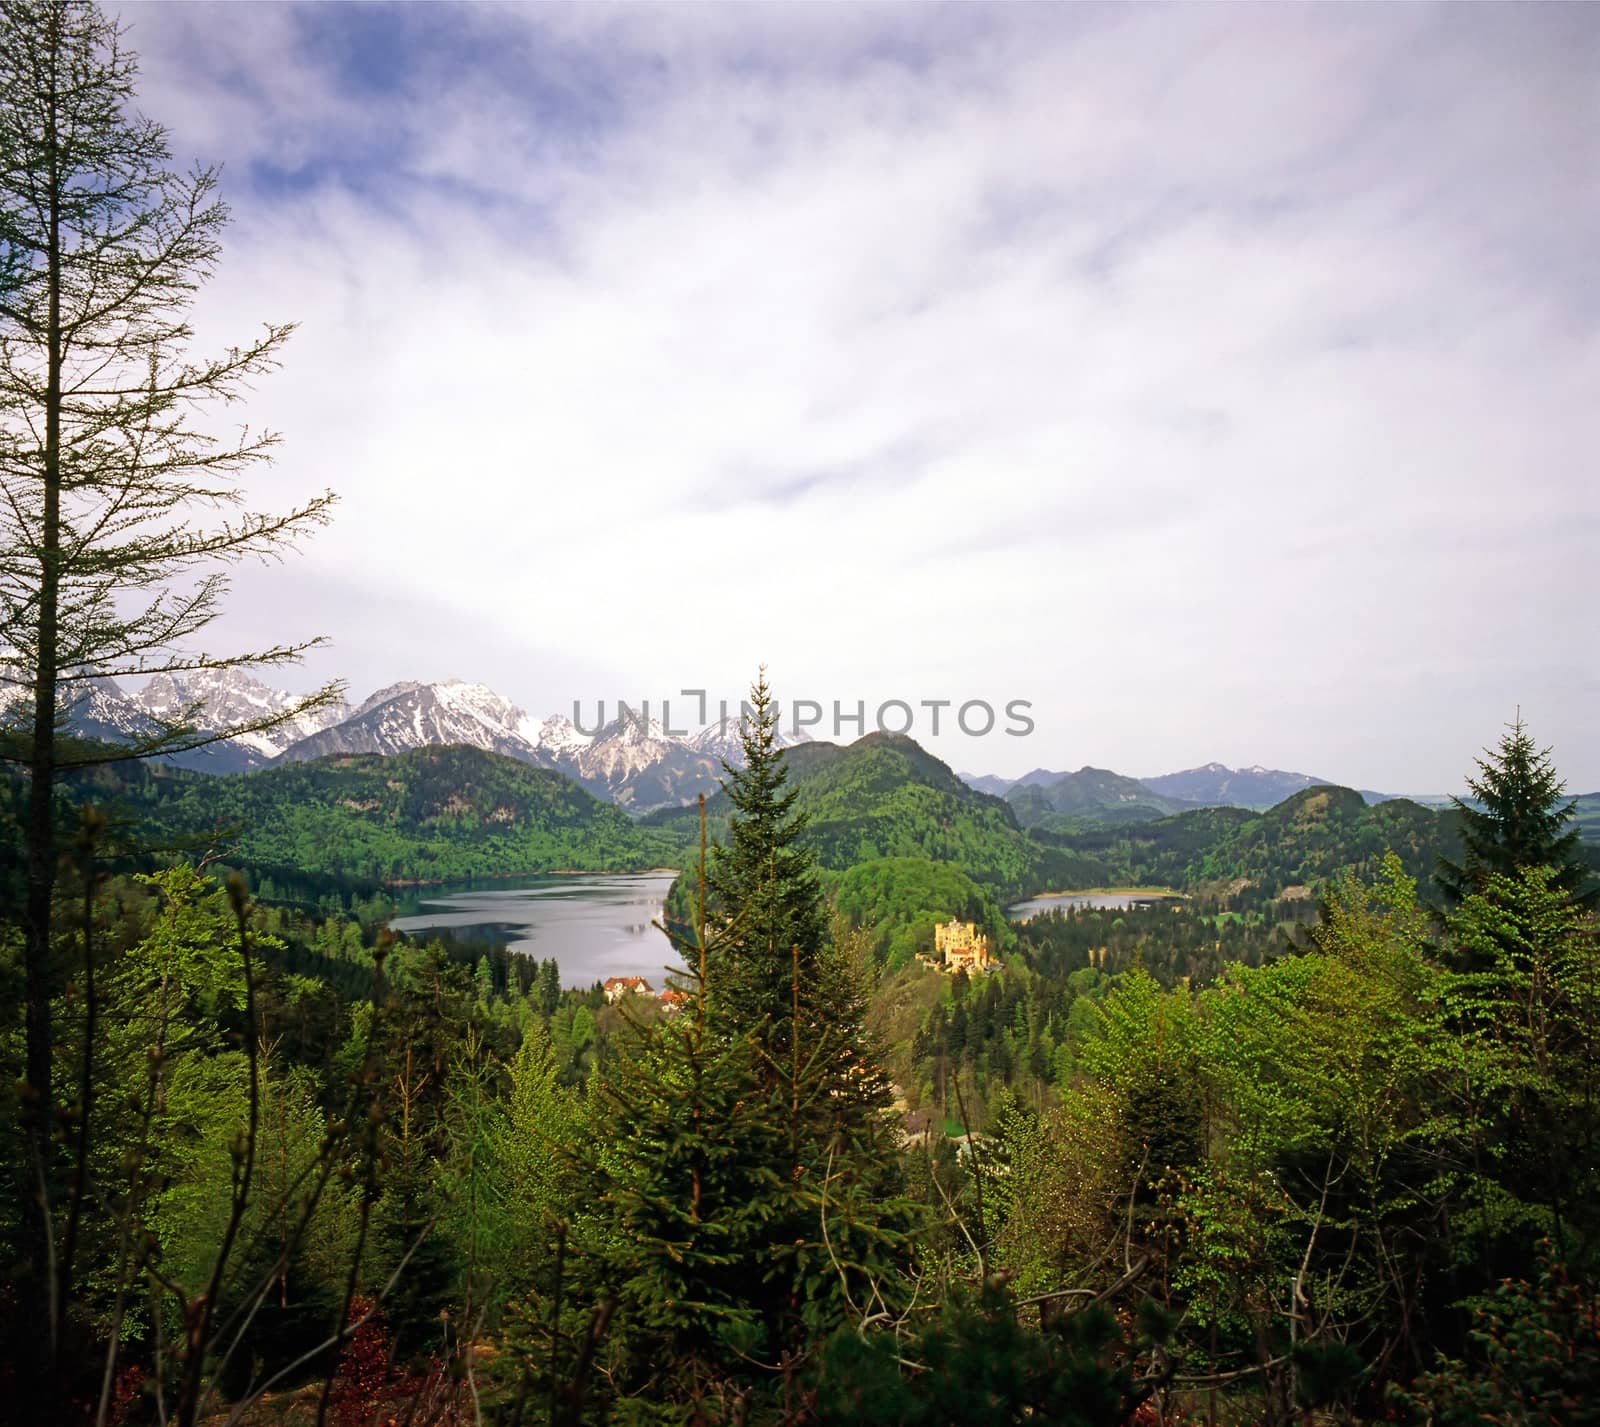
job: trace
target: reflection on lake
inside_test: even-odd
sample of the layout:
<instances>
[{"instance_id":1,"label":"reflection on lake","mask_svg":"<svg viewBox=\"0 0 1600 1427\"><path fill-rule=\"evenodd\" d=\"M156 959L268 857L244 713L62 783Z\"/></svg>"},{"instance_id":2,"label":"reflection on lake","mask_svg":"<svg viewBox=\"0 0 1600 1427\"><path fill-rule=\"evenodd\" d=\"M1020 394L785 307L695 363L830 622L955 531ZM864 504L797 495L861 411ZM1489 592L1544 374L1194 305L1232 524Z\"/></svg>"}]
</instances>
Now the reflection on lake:
<instances>
[{"instance_id":1,"label":"reflection on lake","mask_svg":"<svg viewBox=\"0 0 1600 1427\"><path fill-rule=\"evenodd\" d=\"M661 916L673 873L571 875L534 878L515 886L419 890L401 901L402 914L389 923L396 932L418 933L444 929L459 937L505 943L511 951L539 959L556 958L564 987L584 988L613 976L644 976L658 992L665 986L664 966L681 966L681 959L667 937L651 923Z\"/></svg>"},{"instance_id":2,"label":"reflection on lake","mask_svg":"<svg viewBox=\"0 0 1600 1427\"><path fill-rule=\"evenodd\" d=\"M1111 892L1107 893L1079 893L1045 894L1007 907L1006 916L1011 921L1024 922L1050 911L1086 907L1090 908L1124 910L1136 906L1148 906L1173 899L1174 894L1168 893Z\"/></svg>"}]
</instances>

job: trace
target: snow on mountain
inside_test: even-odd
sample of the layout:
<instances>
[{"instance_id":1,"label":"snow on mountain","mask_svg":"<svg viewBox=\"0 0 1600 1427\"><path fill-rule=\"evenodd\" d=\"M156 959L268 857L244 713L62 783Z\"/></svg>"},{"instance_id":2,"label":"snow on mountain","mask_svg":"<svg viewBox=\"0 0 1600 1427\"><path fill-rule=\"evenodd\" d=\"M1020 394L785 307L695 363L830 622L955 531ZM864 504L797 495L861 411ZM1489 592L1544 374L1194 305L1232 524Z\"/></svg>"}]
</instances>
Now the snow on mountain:
<instances>
[{"instance_id":1,"label":"snow on mountain","mask_svg":"<svg viewBox=\"0 0 1600 1427\"><path fill-rule=\"evenodd\" d=\"M467 745L561 772L598 797L639 812L686 803L701 792L714 793L725 775L724 762L738 768L744 762L737 719L714 723L686 737L666 732L660 720L623 705L617 717L591 736L562 714L537 719L486 685L453 679L439 682L399 681L376 691L353 708L342 704L299 715L276 728L247 734L175 757L178 762L217 773L247 771L274 761L303 761L328 756L371 753L390 755L430 746ZM285 712L299 697L274 688L238 669L152 676L137 693L127 693L109 678L78 686L70 724L81 735L118 742L149 735L163 725L183 721L202 731L213 731ZM779 730L780 747L810 741ZM22 719L21 705L6 712L13 722Z\"/></svg>"},{"instance_id":2,"label":"snow on mountain","mask_svg":"<svg viewBox=\"0 0 1600 1427\"><path fill-rule=\"evenodd\" d=\"M687 746L720 762L724 761L736 768L743 766L744 758L741 736L742 720L730 717L724 722L713 722L684 740ZM780 723L775 730L775 742L779 748L794 746L812 741L809 734L804 731L786 732Z\"/></svg>"},{"instance_id":3,"label":"snow on mountain","mask_svg":"<svg viewBox=\"0 0 1600 1427\"><path fill-rule=\"evenodd\" d=\"M213 731L283 713L299 702L301 697L271 687L237 668L154 675L134 697L136 704L156 721L187 721L200 730ZM292 743L348 718L351 710L342 702L322 708L305 711L273 728L241 734L229 741L234 749L256 755L263 761L275 757Z\"/></svg>"},{"instance_id":4,"label":"snow on mountain","mask_svg":"<svg viewBox=\"0 0 1600 1427\"><path fill-rule=\"evenodd\" d=\"M670 794L680 783L704 781L712 774L711 762L678 739L666 735L660 721L623 706L621 713L582 746L571 749L560 762L570 765L574 777L597 794L629 806L658 806L675 799ZM651 788L640 803L641 790L631 786L641 774L652 773Z\"/></svg>"},{"instance_id":5,"label":"snow on mountain","mask_svg":"<svg viewBox=\"0 0 1600 1427\"><path fill-rule=\"evenodd\" d=\"M537 721L509 700L482 685L453 680L429 684L407 682L393 685L363 702L349 718L286 747L281 756L289 761L356 753L392 754L430 745L466 744L561 772L598 797L640 811L687 801L700 791L715 791L722 768L717 757L665 732L660 722L628 707L593 736L586 735L562 714Z\"/></svg>"},{"instance_id":6,"label":"snow on mountain","mask_svg":"<svg viewBox=\"0 0 1600 1427\"><path fill-rule=\"evenodd\" d=\"M282 713L301 701L298 696L276 690L236 668L153 675L139 688L129 691L126 680L103 677L63 685L62 703L69 729L77 736L113 744L145 739L175 725L186 725L203 734ZM251 733L165 757L169 761L214 772L238 772L264 765L286 745L348 715L349 709L340 704L299 715L275 729ZM22 702L7 709L6 720L15 724L27 712Z\"/></svg>"},{"instance_id":7,"label":"snow on mountain","mask_svg":"<svg viewBox=\"0 0 1600 1427\"><path fill-rule=\"evenodd\" d=\"M713 723L687 736L666 733L661 722L627 706L595 735L586 734L563 714L537 719L485 685L455 679L432 683L400 681L375 692L353 709L343 704L297 716L282 725L177 756L175 761L214 772L246 771L274 760L305 760L339 754L394 754L428 746L463 744L561 772L595 795L638 812L688 803L700 792L714 792L725 776L724 764L737 768L744 762L738 718ZM116 743L140 738L180 719L205 732L267 717L292 707L299 699L236 669L153 676L134 694L107 677L69 686L66 702L69 725L79 735ZM1235 770L1217 762L1140 781L1144 787L1177 803L1266 807L1325 779L1256 765ZM961 775L971 785L994 791L1053 786L1069 775L1038 769L1017 780ZM3 713L7 724L27 722L26 699L12 699ZM786 747L810 740L779 728L777 742Z\"/></svg>"},{"instance_id":8,"label":"snow on mountain","mask_svg":"<svg viewBox=\"0 0 1600 1427\"><path fill-rule=\"evenodd\" d=\"M116 743L147 737L157 731L157 724L135 699L129 697L112 678L98 678L64 686L64 702L69 728L78 736Z\"/></svg>"},{"instance_id":9,"label":"snow on mountain","mask_svg":"<svg viewBox=\"0 0 1600 1427\"><path fill-rule=\"evenodd\" d=\"M355 709L350 717L358 718L402 695L421 689L424 685L416 681L401 681L374 692Z\"/></svg>"},{"instance_id":10,"label":"snow on mountain","mask_svg":"<svg viewBox=\"0 0 1600 1427\"><path fill-rule=\"evenodd\" d=\"M438 683L397 683L365 700L349 718L288 745L280 756L287 760L300 761L337 754L393 754L427 746L461 744L505 755L539 766L551 766L553 762L520 732L531 722L525 712L486 686L457 680Z\"/></svg>"},{"instance_id":11,"label":"snow on mountain","mask_svg":"<svg viewBox=\"0 0 1600 1427\"><path fill-rule=\"evenodd\" d=\"M589 746L593 736L580 732L571 720L562 715L553 715L539 722L527 717L518 727L516 732L532 746L558 758Z\"/></svg>"}]
</instances>

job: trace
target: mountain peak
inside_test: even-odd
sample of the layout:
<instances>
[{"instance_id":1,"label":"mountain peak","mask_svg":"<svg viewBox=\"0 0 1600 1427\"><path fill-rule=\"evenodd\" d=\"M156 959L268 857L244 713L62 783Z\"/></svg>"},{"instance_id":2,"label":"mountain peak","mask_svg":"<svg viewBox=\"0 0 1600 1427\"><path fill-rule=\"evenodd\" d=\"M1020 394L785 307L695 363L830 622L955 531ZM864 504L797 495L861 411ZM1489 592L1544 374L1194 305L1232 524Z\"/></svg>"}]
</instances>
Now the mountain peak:
<instances>
[{"instance_id":1,"label":"mountain peak","mask_svg":"<svg viewBox=\"0 0 1600 1427\"><path fill-rule=\"evenodd\" d=\"M372 694L353 711L352 716L358 718L394 699L413 692L422 687L418 681L401 681L378 690Z\"/></svg>"},{"instance_id":2,"label":"mountain peak","mask_svg":"<svg viewBox=\"0 0 1600 1427\"><path fill-rule=\"evenodd\" d=\"M1292 771L1271 769L1256 765L1236 770L1216 761L1176 773L1141 779L1143 786L1166 797L1201 805L1216 806L1271 807L1304 788L1328 782L1324 779Z\"/></svg>"}]
</instances>

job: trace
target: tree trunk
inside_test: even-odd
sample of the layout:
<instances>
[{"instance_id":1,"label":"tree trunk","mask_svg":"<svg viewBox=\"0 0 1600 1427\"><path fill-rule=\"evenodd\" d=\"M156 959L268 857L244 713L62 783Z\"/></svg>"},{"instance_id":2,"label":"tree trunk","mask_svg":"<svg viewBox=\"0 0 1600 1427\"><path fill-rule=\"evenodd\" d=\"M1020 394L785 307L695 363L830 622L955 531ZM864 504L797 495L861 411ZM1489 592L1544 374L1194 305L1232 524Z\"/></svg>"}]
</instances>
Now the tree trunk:
<instances>
[{"instance_id":1,"label":"tree trunk","mask_svg":"<svg viewBox=\"0 0 1600 1427\"><path fill-rule=\"evenodd\" d=\"M63 348L61 320L61 227L56 119L57 75L52 53L47 126L49 155L48 352L43 508L33 725L29 765L28 860L25 924L25 1089L22 1096L25 1183L20 1199L23 1272L19 1288L22 1326L29 1339L19 1357L25 1381L42 1397L53 1375L60 1334L59 1307L53 1288L50 1203L54 1176L51 1133L54 1116L52 998L52 911L56 874L54 803L60 528L60 450Z\"/></svg>"}]
</instances>

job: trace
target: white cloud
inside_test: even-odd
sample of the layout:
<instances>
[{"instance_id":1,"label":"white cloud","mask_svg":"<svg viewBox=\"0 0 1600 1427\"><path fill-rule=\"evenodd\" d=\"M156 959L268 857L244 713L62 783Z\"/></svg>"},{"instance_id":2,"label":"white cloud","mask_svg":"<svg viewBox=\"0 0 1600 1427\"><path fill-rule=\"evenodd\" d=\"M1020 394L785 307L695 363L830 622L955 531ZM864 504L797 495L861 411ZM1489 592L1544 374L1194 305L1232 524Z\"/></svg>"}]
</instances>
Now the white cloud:
<instances>
[{"instance_id":1,"label":"white cloud","mask_svg":"<svg viewBox=\"0 0 1600 1427\"><path fill-rule=\"evenodd\" d=\"M1039 723L1033 739L937 744L960 767L1108 766L1144 774L1210 758L1281 764L1372 786L1451 786L1519 700L1578 784L1596 785L1595 590L1578 573L1595 550L1596 302L1579 277L1596 235L1595 21L1587 14L1262 9L934 11L834 7L392 11L397 69L364 86L310 35L328 11L196 6L135 11L147 110L174 126L178 152L228 158L237 222L200 323L216 339L269 316L303 322L285 364L250 407L288 438L266 499L331 485L344 496L337 524L287 570L240 581L240 635L301 602L338 644L325 666L369 685L409 675L482 677L533 708L739 682L763 658L790 692L819 698L1030 697Z\"/></svg>"}]
</instances>

